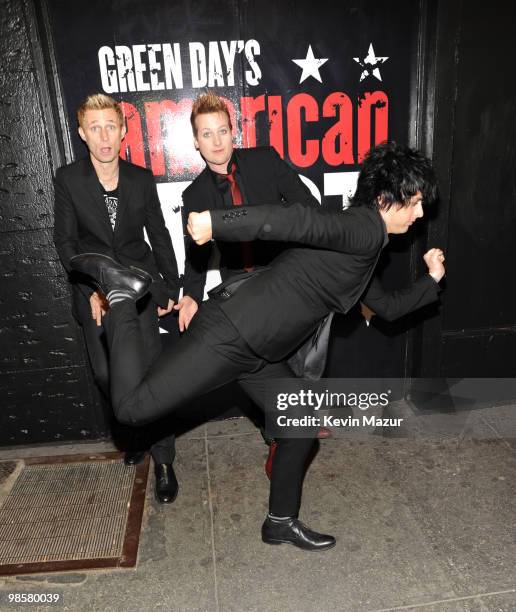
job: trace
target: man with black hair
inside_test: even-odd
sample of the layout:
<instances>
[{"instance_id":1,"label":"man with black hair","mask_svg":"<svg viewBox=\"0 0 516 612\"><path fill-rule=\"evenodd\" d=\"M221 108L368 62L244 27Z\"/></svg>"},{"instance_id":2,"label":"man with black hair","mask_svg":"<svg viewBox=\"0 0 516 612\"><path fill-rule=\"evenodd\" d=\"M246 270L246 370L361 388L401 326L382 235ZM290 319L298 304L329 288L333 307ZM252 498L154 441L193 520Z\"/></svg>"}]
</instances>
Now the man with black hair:
<instances>
[{"instance_id":1,"label":"man with black hair","mask_svg":"<svg viewBox=\"0 0 516 612\"><path fill-rule=\"evenodd\" d=\"M233 380L237 381L259 406L266 410L265 394L269 379L293 377L284 361L317 327L320 321L332 311L347 312L364 293L389 234L403 234L423 213L423 202L430 203L436 198L436 182L430 161L415 151L392 143L386 143L371 150L364 161L352 207L340 214L296 204L288 206L266 205L191 213L187 229L197 244L204 244L213 238L227 241L278 240L302 243L307 248L293 248L284 252L265 270L225 282L212 292L213 297L193 320L179 350L166 354L147 372L140 358L141 335L135 321L135 301L145 294L147 280L136 272L121 268L104 257L92 254L71 258L72 267L97 279L110 301L112 316L109 338L112 353L113 403L116 415L123 423L140 424L160 418L199 395ZM304 466L313 444L313 438L284 437L279 439L272 474L268 514L262 526L262 540L269 544L290 543L305 550L326 550L336 543L332 536L314 532L298 520ZM444 275L443 252L432 248L424 257L429 273L416 281L417 290L393 292L372 308L384 318L390 319L437 300L439 282Z\"/></svg>"}]
</instances>

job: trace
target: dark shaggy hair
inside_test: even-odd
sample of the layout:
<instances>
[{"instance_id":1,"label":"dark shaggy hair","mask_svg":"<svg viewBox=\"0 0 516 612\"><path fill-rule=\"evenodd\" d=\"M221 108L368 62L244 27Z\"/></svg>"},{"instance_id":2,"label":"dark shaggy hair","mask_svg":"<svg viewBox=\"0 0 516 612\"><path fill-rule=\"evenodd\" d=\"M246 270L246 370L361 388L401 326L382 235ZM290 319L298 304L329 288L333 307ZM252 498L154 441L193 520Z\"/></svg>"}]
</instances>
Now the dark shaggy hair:
<instances>
[{"instance_id":1,"label":"dark shaggy hair","mask_svg":"<svg viewBox=\"0 0 516 612\"><path fill-rule=\"evenodd\" d=\"M391 141L382 143L369 151L364 160L358 179L356 192L350 200L351 205L356 206L360 205L378 209L387 210L395 203L407 206L412 198L417 192L421 192L424 203L429 204L437 199L437 183L433 168L430 160L419 153L417 150L402 146Z\"/></svg>"}]
</instances>

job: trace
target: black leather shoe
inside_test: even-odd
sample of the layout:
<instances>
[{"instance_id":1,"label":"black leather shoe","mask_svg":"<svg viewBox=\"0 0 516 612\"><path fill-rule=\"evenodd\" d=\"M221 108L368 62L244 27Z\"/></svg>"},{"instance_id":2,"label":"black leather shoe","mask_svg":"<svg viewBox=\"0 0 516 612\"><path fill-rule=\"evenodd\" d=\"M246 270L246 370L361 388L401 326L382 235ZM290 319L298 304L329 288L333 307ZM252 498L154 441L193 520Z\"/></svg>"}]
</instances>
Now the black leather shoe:
<instances>
[{"instance_id":1,"label":"black leather shoe","mask_svg":"<svg viewBox=\"0 0 516 612\"><path fill-rule=\"evenodd\" d=\"M126 451L124 457L124 464L129 466L136 465L140 464L143 460L145 456L145 451Z\"/></svg>"},{"instance_id":2,"label":"black leather shoe","mask_svg":"<svg viewBox=\"0 0 516 612\"><path fill-rule=\"evenodd\" d=\"M70 259L70 264L73 270L92 278L101 291L106 295L113 290L120 290L128 294L132 300L137 300L146 294L153 279L147 272L134 267L126 268L111 258L103 254L89 253L85 253L74 256Z\"/></svg>"},{"instance_id":3,"label":"black leather shoe","mask_svg":"<svg viewBox=\"0 0 516 612\"><path fill-rule=\"evenodd\" d=\"M336 543L335 538L330 535L318 533L313 531L296 518L280 519L276 520L268 515L262 526L262 541L269 544L276 544L289 543L304 550L311 551L323 551L332 548Z\"/></svg>"},{"instance_id":4,"label":"black leather shoe","mask_svg":"<svg viewBox=\"0 0 516 612\"><path fill-rule=\"evenodd\" d=\"M172 463L155 463L155 495L159 503L170 503L174 502L177 496L179 487L178 482L173 467Z\"/></svg>"}]
</instances>

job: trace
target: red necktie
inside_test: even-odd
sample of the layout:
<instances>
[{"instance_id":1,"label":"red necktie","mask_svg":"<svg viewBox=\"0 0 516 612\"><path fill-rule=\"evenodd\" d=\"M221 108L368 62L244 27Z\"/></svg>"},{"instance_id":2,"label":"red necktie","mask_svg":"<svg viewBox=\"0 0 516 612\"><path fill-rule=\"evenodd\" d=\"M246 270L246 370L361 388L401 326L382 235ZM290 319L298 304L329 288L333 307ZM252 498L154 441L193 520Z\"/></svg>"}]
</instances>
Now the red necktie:
<instances>
[{"instance_id":1,"label":"red necktie","mask_svg":"<svg viewBox=\"0 0 516 612\"><path fill-rule=\"evenodd\" d=\"M231 171L227 176L227 180L229 181L230 185L233 206L239 206L243 204L243 200L241 191L236 180L236 164L232 163ZM241 242L243 264L244 270L248 272L254 270L252 245L251 242Z\"/></svg>"}]
</instances>

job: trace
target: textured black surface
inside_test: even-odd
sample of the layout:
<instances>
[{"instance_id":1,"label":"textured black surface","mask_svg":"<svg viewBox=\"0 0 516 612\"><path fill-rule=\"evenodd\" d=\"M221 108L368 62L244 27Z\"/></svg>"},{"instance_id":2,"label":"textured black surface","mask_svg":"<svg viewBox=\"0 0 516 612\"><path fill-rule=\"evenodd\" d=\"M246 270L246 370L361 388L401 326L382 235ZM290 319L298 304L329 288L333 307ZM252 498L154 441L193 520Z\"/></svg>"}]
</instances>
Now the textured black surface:
<instances>
[{"instance_id":1,"label":"textured black surface","mask_svg":"<svg viewBox=\"0 0 516 612\"><path fill-rule=\"evenodd\" d=\"M514 238L516 227L516 87L514 79L506 77L513 71L513 45L512 41L515 9L511 4L500 5L496 19L491 19L489 28L484 26L485 7L478 3L464 5L459 51L456 123L454 127L454 159L449 228L448 265L450 280L444 317L444 330L476 328L487 328L516 323L516 285L513 281L516 256L516 242Z\"/></svg>"},{"instance_id":2,"label":"textured black surface","mask_svg":"<svg viewBox=\"0 0 516 612\"><path fill-rule=\"evenodd\" d=\"M71 316L68 284L52 242L53 170L50 158L47 131L49 124L42 102L41 87L44 76L36 70L31 56L37 41L31 39L23 2L19 0L0 0L0 7L0 216L0 394L1 400L0 423L0 445L103 437L107 433L95 390L88 378L86 357L79 328Z\"/></svg>"},{"instance_id":3,"label":"textured black surface","mask_svg":"<svg viewBox=\"0 0 516 612\"><path fill-rule=\"evenodd\" d=\"M484 329L483 332L474 330L470 331L469 336L467 331L450 337L445 335L443 342L443 356L442 371L446 373L446 377L459 377L500 378L516 378L516 333L509 331Z\"/></svg>"},{"instance_id":4,"label":"textured black surface","mask_svg":"<svg viewBox=\"0 0 516 612\"><path fill-rule=\"evenodd\" d=\"M516 177L514 170L516 159L516 87L514 79L506 77L512 73L514 5L498 2L494 11L479 3L438 3L437 48L435 55L435 102L433 130L433 154L441 185L441 201L438 219L431 229L433 239L441 239L446 252L447 279L440 319L425 323L420 375L497 377L516 376L515 354L516 344L516 287L513 281L516 252L514 233L516 226ZM441 344L435 342L436 337L441 337Z\"/></svg>"},{"instance_id":5,"label":"textured black surface","mask_svg":"<svg viewBox=\"0 0 516 612\"><path fill-rule=\"evenodd\" d=\"M7 352L2 351L2 372L32 368L42 369L84 364L80 331L71 315L68 283L63 276L60 263L57 259L52 240L51 229L31 232L10 232L4 235L0 260L0 276L5 297L0 305L0 336L4 348L9 347Z\"/></svg>"},{"instance_id":6,"label":"textured black surface","mask_svg":"<svg viewBox=\"0 0 516 612\"><path fill-rule=\"evenodd\" d=\"M32 73L15 71L8 73L0 72L0 88L3 105L1 116L0 133L0 157L1 179L0 197L1 215L1 232L36 229L52 226L52 190L51 175L43 120L37 97L37 81Z\"/></svg>"},{"instance_id":7,"label":"textured black surface","mask_svg":"<svg viewBox=\"0 0 516 612\"><path fill-rule=\"evenodd\" d=\"M94 439L102 437L103 431L99 429L98 422L102 423L102 416L97 410L93 390L84 367L76 367L68 368L60 367L52 369L18 371L0 374L0 394L2 398L2 409L0 413L0 427L2 444L7 445L71 440Z\"/></svg>"}]
</instances>

